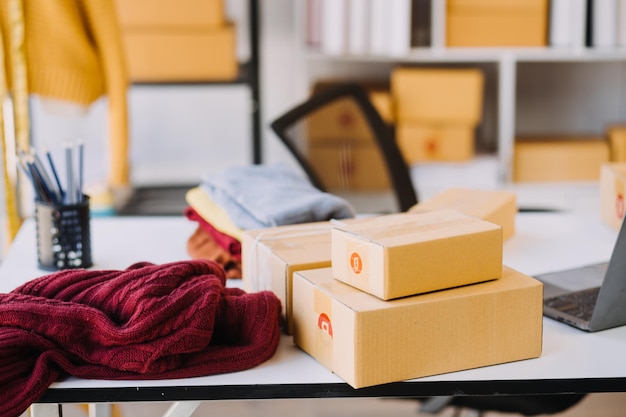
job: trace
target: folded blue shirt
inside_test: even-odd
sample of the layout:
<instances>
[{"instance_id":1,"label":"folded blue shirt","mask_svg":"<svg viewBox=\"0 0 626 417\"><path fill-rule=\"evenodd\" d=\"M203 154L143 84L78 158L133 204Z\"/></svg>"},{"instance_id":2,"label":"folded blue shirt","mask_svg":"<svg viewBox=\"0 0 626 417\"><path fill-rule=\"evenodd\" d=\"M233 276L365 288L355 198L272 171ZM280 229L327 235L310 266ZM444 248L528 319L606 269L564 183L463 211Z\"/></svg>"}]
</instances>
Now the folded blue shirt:
<instances>
[{"instance_id":1,"label":"folded blue shirt","mask_svg":"<svg viewBox=\"0 0 626 417\"><path fill-rule=\"evenodd\" d=\"M214 201L226 211L235 225L242 229L253 229L336 219L352 218L356 215L351 205L341 197L321 191L314 187L302 176L291 167L284 163L275 163L232 167L217 173L203 176L200 186Z\"/></svg>"}]
</instances>

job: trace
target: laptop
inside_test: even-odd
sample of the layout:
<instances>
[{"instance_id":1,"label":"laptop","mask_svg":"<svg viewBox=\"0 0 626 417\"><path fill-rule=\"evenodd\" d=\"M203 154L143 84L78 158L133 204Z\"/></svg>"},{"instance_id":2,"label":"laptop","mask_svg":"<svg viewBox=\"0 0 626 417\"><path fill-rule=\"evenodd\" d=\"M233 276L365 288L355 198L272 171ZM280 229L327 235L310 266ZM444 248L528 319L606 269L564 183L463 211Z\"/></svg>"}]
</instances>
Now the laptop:
<instances>
[{"instance_id":1,"label":"laptop","mask_svg":"<svg viewBox=\"0 0 626 417\"><path fill-rule=\"evenodd\" d=\"M544 315L588 332L594 332L626 324L626 222L622 223L611 257L608 262L589 265L572 269L538 275L535 277L544 283ZM558 282L593 282L592 287L573 291L569 291L559 287Z\"/></svg>"}]
</instances>

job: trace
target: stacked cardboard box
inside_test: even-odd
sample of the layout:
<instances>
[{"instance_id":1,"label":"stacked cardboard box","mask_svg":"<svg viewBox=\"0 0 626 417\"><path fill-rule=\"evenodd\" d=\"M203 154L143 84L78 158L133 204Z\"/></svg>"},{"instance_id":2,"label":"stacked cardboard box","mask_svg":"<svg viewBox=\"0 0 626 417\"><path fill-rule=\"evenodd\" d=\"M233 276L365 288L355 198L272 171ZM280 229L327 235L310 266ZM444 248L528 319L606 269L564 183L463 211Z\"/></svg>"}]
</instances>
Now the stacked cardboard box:
<instances>
[{"instance_id":1,"label":"stacked cardboard box","mask_svg":"<svg viewBox=\"0 0 626 417\"><path fill-rule=\"evenodd\" d=\"M464 161L474 157L475 129L482 119L484 80L483 73L477 69L444 69L403 67L394 69L391 74L391 93L394 106L396 123L396 140L407 162L412 163L428 161Z\"/></svg>"},{"instance_id":2,"label":"stacked cardboard box","mask_svg":"<svg viewBox=\"0 0 626 417\"><path fill-rule=\"evenodd\" d=\"M612 126L607 129L607 134L609 143L610 151L610 158L611 162L626 162L626 126Z\"/></svg>"},{"instance_id":3,"label":"stacked cardboard box","mask_svg":"<svg viewBox=\"0 0 626 417\"><path fill-rule=\"evenodd\" d=\"M452 210L435 210L425 213L406 213L357 219L290 226L243 232L244 287L250 291L268 289L275 291L287 306L285 313L290 324L284 329L292 333L296 344L356 388L536 357L541 353L542 331L542 285L536 280L502 265L502 228L490 222Z\"/></svg>"},{"instance_id":4,"label":"stacked cardboard box","mask_svg":"<svg viewBox=\"0 0 626 417\"><path fill-rule=\"evenodd\" d=\"M411 212L424 212L443 209L443 208L454 209L468 215L477 217L490 222L502 226L503 238L507 239L515 234L515 219L518 211L516 194L511 192L499 190L482 190L451 187L440 192L428 199L417 204L408 210Z\"/></svg>"},{"instance_id":5,"label":"stacked cardboard box","mask_svg":"<svg viewBox=\"0 0 626 417\"><path fill-rule=\"evenodd\" d=\"M225 17L223 0L115 0L125 48L130 81L138 82L232 81L238 76L238 65L236 55L235 28Z\"/></svg>"},{"instance_id":6,"label":"stacked cardboard box","mask_svg":"<svg viewBox=\"0 0 626 417\"><path fill-rule=\"evenodd\" d=\"M546 46L548 38L548 0L509 0L505 1L489 0L448 0L446 14L446 42L448 47L489 46Z\"/></svg>"}]
</instances>

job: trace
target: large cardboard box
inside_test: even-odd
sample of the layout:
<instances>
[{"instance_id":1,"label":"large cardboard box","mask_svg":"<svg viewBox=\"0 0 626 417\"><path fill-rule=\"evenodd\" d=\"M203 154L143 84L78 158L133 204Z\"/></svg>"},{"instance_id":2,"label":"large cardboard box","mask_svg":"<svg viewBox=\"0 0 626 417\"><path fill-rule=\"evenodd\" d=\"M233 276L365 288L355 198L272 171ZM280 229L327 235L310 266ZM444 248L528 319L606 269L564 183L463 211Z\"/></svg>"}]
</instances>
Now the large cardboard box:
<instances>
[{"instance_id":1,"label":"large cardboard box","mask_svg":"<svg viewBox=\"0 0 626 417\"><path fill-rule=\"evenodd\" d=\"M465 285L499 278L501 274L503 243L501 226L452 210L445 209L422 213L403 213L374 217L352 224L333 225L331 236L332 251L331 264L334 278L385 300Z\"/></svg>"},{"instance_id":2,"label":"large cardboard box","mask_svg":"<svg viewBox=\"0 0 626 417\"><path fill-rule=\"evenodd\" d=\"M165 27L182 29L182 27L197 26L207 28L216 28L227 23L224 10L224 0L116 0L115 4L119 21L122 27L146 28Z\"/></svg>"},{"instance_id":3,"label":"large cardboard box","mask_svg":"<svg viewBox=\"0 0 626 417\"><path fill-rule=\"evenodd\" d=\"M408 122L399 122L396 127L396 140L405 160L410 164L431 161L441 161L458 162L470 160L475 154L475 133L474 128L468 125L431 125Z\"/></svg>"},{"instance_id":4,"label":"large cardboard box","mask_svg":"<svg viewBox=\"0 0 626 417\"><path fill-rule=\"evenodd\" d=\"M600 168L603 163L609 162L609 149L608 142L599 136L598 138L541 138L535 139L521 138L516 141L514 147L513 174L513 180L519 182L554 181L597 181L600 176Z\"/></svg>"},{"instance_id":5,"label":"large cardboard box","mask_svg":"<svg viewBox=\"0 0 626 417\"><path fill-rule=\"evenodd\" d=\"M334 141L330 140L326 141L319 140L308 143L309 162L327 190L332 191L365 190L384 190L389 189L390 185L389 173L381 152L375 142L348 141L344 142L340 140Z\"/></svg>"},{"instance_id":6,"label":"large cardboard box","mask_svg":"<svg viewBox=\"0 0 626 417\"><path fill-rule=\"evenodd\" d=\"M498 280L389 301L384 301L333 279L330 268L302 271L294 274L293 302L294 306L294 343L353 387L358 388L514 361L540 357L542 345L542 284L534 279L504 266Z\"/></svg>"},{"instance_id":7,"label":"large cardboard box","mask_svg":"<svg viewBox=\"0 0 626 417\"><path fill-rule=\"evenodd\" d=\"M190 30L160 30L128 29L123 32L129 74L129 78L134 82L200 81L231 81L237 78L239 68L236 56L235 35L235 28L231 24L216 29Z\"/></svg>"},{"instance_id":8,"label":"large cardboard box","mask_svg":"<svg viewBox=\"0 0 626 417\"><path fill-rule=\"evenodd\" d=\"M479 218L501 226L503 233L503 238L506 239L514 235L515 231L515 221L518 210L517 203L517 197L515 193L501 190L482 190L452 187L444 190L426 200L421 202L409 209L409 212L420 213L447 208L457 210L465 214Z\"/></svg>"},{"instance_id":9,"label":"large cardboard box","mask_svg":"<svg viewBox=\"0 0 626 417\"><path fill-rule=\"evenodd\" d=\"M460 124L474 127L482 120L484 88L484 75L481 70L474 68L453 69L449 68L426 68L400 67L391 71L391 92L395 110L397 123L408 122L426 124Z\"/></svg>"},{"instance_id":10,"label":"large cardboard box","mask_svg":"<svg viewBox=\"0 0 626 417\"><path fill-rule=\"evenodd\" d=\"M626 163L608 163L602 165L600 177L600 205L601 217L603 221L615 230L619 230L623 221L626 208L625 202L626 194Z\"/></svg>"},{"instance_id":11,"label":"large cardboard box","mask_svg":"<svg viewBox=\"0 0 626 417\"><path fill-rule=\"evenodd\" d=\"M448 0L446 16L446 44L450 47L485 46L546 46L548 38L548 0Z\"/></svg>"},{"instance_id":12,"label":"large cardboard box","mask_svg":"<svg viewBox=\"0 0 626 417\"><path fill-rule=\"evenodd\" d=\"M293 272L301 270L326 267L331 265L331 222L316 222L294 225L289 225L263 229L245 230L242 235L242 282L244 290L251 292L263 290L269 290L275 293L282 303L283 328L285 333L292 334L292 305L291 301Z\"/></svg>"}]
</instances>

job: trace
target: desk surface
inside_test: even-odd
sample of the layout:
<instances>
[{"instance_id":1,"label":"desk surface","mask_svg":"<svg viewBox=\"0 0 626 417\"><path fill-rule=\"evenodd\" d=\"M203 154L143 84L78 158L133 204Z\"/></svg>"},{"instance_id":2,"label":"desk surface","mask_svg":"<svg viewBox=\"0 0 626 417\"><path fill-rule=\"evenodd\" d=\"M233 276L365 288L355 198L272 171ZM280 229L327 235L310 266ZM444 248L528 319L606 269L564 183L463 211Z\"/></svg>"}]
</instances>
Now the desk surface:
<instances>
[{"instance_id":1,"label":"desk surface","mask_svg":"<svg viewBox=\"0 0 626 417\"><path fill-rule=\"evenodd\" d=\"M40 402L97 402L285 398L345 397L354 396L422 396L464 394L504 394L626 391L626 362L622 359L626 340L626 326L595 333L586 333L549 319L544 318L543 352L540 358L451 373L355 390L294 345L290 336L283 336L277 352L272 359L257 367L246 371L205 377L171 380L145 381L115 381L68 379L53 384ZM515 235L504 243L504 264L530 275L608 260L618 233L603 224L595 214L524 213L518 215ZM115 218L97 218L92 220L92 243L95 269L122 269L139 260L160 263L188 259L184 245L196 225L182 217ZM47 273L36 268L35 224L28 220L20 231L5 260L0 266L0 291L8 292L24 282Z\"/></svg>"}]
</instances>

